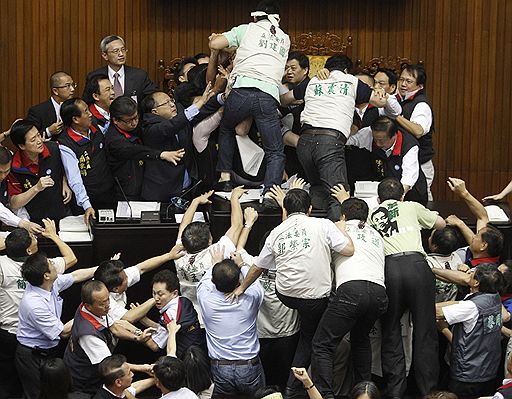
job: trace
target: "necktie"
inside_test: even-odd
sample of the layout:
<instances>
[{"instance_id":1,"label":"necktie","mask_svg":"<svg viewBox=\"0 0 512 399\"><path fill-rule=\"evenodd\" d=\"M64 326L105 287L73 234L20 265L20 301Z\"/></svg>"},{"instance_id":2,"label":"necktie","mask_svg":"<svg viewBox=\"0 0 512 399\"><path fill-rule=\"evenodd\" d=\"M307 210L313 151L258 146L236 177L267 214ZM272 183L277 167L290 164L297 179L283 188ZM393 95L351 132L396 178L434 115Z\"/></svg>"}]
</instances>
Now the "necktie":
<instances>
[{"instance_id":1,"label":"necktie","mask_svg":"<svg viewBox=\"0 0 512 399\"><path fill-rule=\"evenodd\" d=\"M113 87L114 87L115 98L116 98L123 95L123 90L120 83L119 78L120 74L116 73L114 75L114 83Z\"/></svg>"}]
</instances>

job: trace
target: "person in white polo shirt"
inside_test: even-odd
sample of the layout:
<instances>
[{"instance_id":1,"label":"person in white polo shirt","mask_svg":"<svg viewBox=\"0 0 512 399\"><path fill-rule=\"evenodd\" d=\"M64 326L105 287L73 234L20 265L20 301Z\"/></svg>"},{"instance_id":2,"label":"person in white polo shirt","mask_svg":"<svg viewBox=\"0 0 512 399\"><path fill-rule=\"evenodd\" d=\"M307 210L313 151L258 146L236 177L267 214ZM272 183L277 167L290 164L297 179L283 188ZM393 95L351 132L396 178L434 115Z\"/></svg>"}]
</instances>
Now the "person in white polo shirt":
<instances>
[{"instance_id":1,"label":"person in white polo shirt","mask_svg":"<svg viewBox=\"0 0 512 399\"><path fill-rule=\"evenodd\" d=\"M368 206L363 200L349 197L342 185L332 188L341 204L341 212L346 221L346 230L351 238L355 248L354 256L348 257L332 254L336 281L336 291L333 295L316 331L312 346L312 371L315 384L324 398L334 398L333 387L333 361L336 349L345 335L350 332L351 354L355 383L371 379L371 367L372 353L369 334L378 318L386 311L388 302L384 281L384 241L378 232L366 222L369 211Z\"/></svg>"},{"instance_id":2,"label":"person in white polo shirt","mask_svg":"<svg viewBox=\"0 0 512 399\"><path fill-rule=\"evenodd\" d=\"M283 204L285 220L271 232L256 262L252 266L243 282L232 294L238 298L266 269L276 267L276 292L279 299L287 306L298 311L301 324L299 343L292 363L294 367L309 367L311 356L311 343L318 324L328 304L332 283L330 263L331 263L331 249L343 256L352 256L354 248L351 238L345 231L345 221L334 223L327 219L308 217L312 210L310 195L302 189L290 189L284 198ZM289 397L303 394L302 384L290 373L285 394Z\"/></svg>"}]
</instances>

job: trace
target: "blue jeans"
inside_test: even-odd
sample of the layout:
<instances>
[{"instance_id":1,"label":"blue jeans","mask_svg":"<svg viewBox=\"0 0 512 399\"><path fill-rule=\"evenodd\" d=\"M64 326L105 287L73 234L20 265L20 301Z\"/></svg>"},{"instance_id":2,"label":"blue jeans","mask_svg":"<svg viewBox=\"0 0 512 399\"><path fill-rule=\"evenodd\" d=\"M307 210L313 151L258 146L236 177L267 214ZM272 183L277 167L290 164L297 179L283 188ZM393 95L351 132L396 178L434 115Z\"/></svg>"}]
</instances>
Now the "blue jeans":
<instances>
[{"instance_id":1,"label":"blue jeans","mask_svg":"<svg viewBox=\"0 0 512 399\"><path fill-rule=\"evenodd\" d=\"M221 365L212 363L211 368L214 384L213 397L218 397L244 395L251 396L260 388L265 387L265 380L263 368L261 363L258 358L256 364L235 364Z\"/></svg>"},{"instance_id":2,"label":"blue jeans","mask_svg":"<svg viewBox=\"0 0 512 399\"><path fill-rule=\"evenodd\" d=\"M346 190L349 190L347 176L347 172L345 160L344 146L346 139L343 134L334 130L322 129L307 129L300 136L297 147L297 156L305 172L306 178L311 185L310 193L313 201L319 200L320 204L312 204L316 207L325 208L326 204L328 210L327 217L334 221L339 221L341 214L341 210L339 202L332 196L330 190L334 185L343 184ZM331 132L334 135L321 134Z\"/></svg>"},{"instance_id":3,"label":"blue jeans","mask_svg":"<svg viewBox=\"0 0 512 399\"><path fill-rule=\"evenodd\" d=\"M265 152L266 170L264 180L265 192L274 185L282 183L285 160L284 150L277 107L277 101L270 95L255 88L238 88L232 90L226 101L223 117L220 125L218 142L219 146L218 161L216 170L220 172L231 172L233 167L233 159L236 148L235 126L246 118L252 116L261 135L263 146Z\"/></svg>"}]
</instances>

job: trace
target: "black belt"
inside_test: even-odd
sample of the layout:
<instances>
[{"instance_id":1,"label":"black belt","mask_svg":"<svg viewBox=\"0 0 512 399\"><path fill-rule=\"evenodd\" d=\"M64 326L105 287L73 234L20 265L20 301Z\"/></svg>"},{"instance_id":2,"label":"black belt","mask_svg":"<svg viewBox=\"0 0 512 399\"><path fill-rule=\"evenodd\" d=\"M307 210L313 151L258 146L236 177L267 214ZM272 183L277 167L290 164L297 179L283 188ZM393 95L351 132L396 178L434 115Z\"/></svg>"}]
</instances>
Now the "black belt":
<instances>
[{"instance_id":1,"label":"black belt","mask_svg":"<svg viewBox=\"0 0 512 399\"><path fill-rule=\"evenodd\" d=\"M211 365L255 365L260 363L260 361L259 357L255 357L255 358L247 360L224 360L210 359L211 361Z\"/></svg>"},{"instance_id":2,"label":"black belt","mask_svg":"<svg viewBox=\"0 0 512 399\"><path fill-rule=\"evenodd\" d=\"M19 343L20 346L29 350L34 354L43 357L54 357L58 355L58 351L57 347L46 349L35 347L30 347Z\"/></svg>"},{"instance_id":3,"label":"black belt","mask_svg":"<svg viewBox=\"0 0 512 399\"><path fill-rule=\"evenodd\" d=\"M344 137L345 137L342 132L326 129L306 129L300 134L317 135L321 135L333 137L337 138Z\"/></svg>"},{"instance_id":4,"label":"black belt","mask_svg":"<svg viewBox=\"0 0 512 399\"><path fill-rule=\"evenodd\" d=\"M418 255L422 257L423 258L425 258L424 254L420 252L416 251L404 251L406 252L401 252L385 256L387 257L385 258L395 258L405 256Z\"/></svg>"}]
</instances>

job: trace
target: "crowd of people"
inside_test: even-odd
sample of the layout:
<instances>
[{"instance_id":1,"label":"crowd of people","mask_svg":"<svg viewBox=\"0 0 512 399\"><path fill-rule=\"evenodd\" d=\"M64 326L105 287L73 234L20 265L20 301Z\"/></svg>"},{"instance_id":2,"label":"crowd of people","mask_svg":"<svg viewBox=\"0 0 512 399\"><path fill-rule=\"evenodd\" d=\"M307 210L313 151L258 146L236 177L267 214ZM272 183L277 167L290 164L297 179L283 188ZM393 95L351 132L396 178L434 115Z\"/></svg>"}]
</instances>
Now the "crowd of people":
<instances>
[{"instance_id":1,"label":"crowd of people","mask_svg":"<svg viewBox=\"0 0 512 399\"><path fill-rule=\"evenodd\" d=\"M310 78L308 56L290 50L290 39L280 26L279 9L274 1L263 0L251 15L253 21L208 37L210 52L185 59L175 68L173 91L160 90L142 69L126 65L128 50L122 36L109 35L100 42L101 54L107 65L88 74L82 98L76 95L77 84L69 74L59 70L50 77L50 99L29 109L26 117L15 121L0 139L9 137L18 150L14 154L0 146L0 221L14 228L4 240L5 255L0 256L0 398L87 399L144 397L181 398L370 398L415 396L445 398L469 398L495 394L499 399L512 397L512 330L507 327L512 309L512 263L500 258L505 244L502 231L490 224L484 205L470 194L463 179L449 178L447 184L477 219L475 233L456 214L444 219L424 206L432 198L434 117L425 91L426 75L423 65L408 65L402 70L379 69L373 76L353 69L352 61L344 55L329 56L323 69ZM55 220L81 213L88 224L99 209L115 209L119 200L158 201L184 208L176 242L170 251L127 268L118 253L94 267L65 272L78 262L71 248L58 237ZM208 223L192 221L199 207L209 204L214 191L230 191L230 227L215 244ZM261 187L262 209L280 209L283 222L260 238L250 232L258 221L258 210L240 205L240 199L247 188ZM81 284L81 301L72 320L61 320L63 301L59 294L74 284ZM378 206L370 210L367 202L350 195L359 180L378 180ZM149 363L135 364L116 348L120 340L133 341L148 348ZM130 304L126 293L147 273L158 269L144 303ZM62 256L50 258L38 250L38 234L53 242ZM245 248L250 236L259 241L259 252L250 254ZM512 191L512 182L502 192L483 200L501 200ZM326 210L326 218L310 216L313 208ZM189 195L186 208L177 200Z\"/></svg>"}]
</instances>

